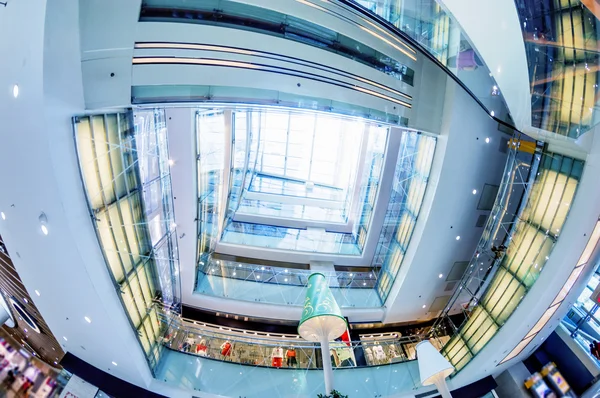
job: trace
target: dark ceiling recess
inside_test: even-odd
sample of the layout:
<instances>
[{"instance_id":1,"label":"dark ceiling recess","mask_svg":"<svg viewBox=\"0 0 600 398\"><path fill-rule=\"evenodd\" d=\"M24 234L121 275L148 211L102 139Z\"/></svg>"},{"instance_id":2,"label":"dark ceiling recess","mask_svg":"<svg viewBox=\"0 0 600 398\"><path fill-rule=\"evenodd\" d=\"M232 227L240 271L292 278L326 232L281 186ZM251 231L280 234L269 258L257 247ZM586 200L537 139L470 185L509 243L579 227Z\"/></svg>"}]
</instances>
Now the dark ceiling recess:
<instances>
[{"instance_id":1,"label":"dark ceiling recess","mask_svg":"<svg viewBox=\"0 0 600 398\"><path fill-rule=\"evenodd\" d=\"M487 211L491 211L495 201L498 192L499 186L497 185L485 184L483 188L477 208L479 210Z\"/></svg>"},{"instance_id":2,"label":"dark ceiling recess","mask_svg":"<svg viewBox=\"0 0 600 398\"><path fill-rule=\"evenodd\" d=\"M3 241L0 236L0 290L3 297L10 309L16 324L15 328L3 326L3 330L29 351L33 350L36 356L52 366L57 367L55 363L60 361L65 354L36 307L32 298L28 293L13 264Z\"/></svg>"},{"instance_id":3,"label":"dark ceiling recess","mask_svg":"<svg viewBox=\"0 0 600 398\"><path fill-rule=\"evenodd\" d=\"M454 263L446 279L446 281L457 281L461 279L466 269L469 264L469 261L459 261Z\"/></svg>"},{"instance_id":4,"label":"dark ceiling recess","mask_svg":"<svg viewBox=\"0 0 600 398\"><path fill-rule=\"evenodd\" d=\"M475 226L478 228L480 228L484 227L488 216L485 214L481 214L478 218Z\"/></svg>"},{"instance_id":5,"label":"dark ceiling recess","mask_svg":"<svg viewBox=\"0 0 600 398\"><path fill-rule=\"evenodd\" d=\"M456 286L457 282L453 281L455 282L451 282L447 283L447 284L444 290L446 292L453 291Z\"/></svg>"}]
</instances>

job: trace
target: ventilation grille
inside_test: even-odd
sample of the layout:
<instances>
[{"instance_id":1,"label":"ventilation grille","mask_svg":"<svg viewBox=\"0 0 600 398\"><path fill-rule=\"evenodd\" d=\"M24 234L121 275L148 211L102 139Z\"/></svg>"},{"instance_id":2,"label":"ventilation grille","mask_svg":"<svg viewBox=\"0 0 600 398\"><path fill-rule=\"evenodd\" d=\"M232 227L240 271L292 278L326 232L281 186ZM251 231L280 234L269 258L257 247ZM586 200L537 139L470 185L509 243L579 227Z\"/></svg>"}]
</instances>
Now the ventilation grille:
<instances>
[{"instance_id":1,"label":"ventilation grille","mask_svg":"<svg viewBox=\"0 0 600 398\"><path fill-rule=\"evenodd\" d=\"M446 292L448 292L453 291L456 286L457 282L448 282L444 290Z\"/></svg>"},{"instance_id":2,"label":"ventilation grille","mask_svg":"<svg viewBox=\"0 0 600 398\"><path fill-rule=\"evenodd\" d=\"M504 137L500 137L499 151L502 153L507 153L508 149L508 138Z\"/></svg>"},{"instance_id":3,"label":"ventilation grille","mask_svg":"<svg viewBox=\"0 0 600 398\"><path fill-rule=\"evenodd\" d=\"M446 279L447 282L453 281L457 281L461 279L466 269L469 264L469 261L461 261L459 262L455 262L452 267Z\"/></svg>"},{"instance_id":4,"label":"ventilation grille","mask_svg":"<svg viewBox=\"0 0 600 398\"><path fill-rule=\"evenodd\" d=\"M487 215L483 214L479 216L476 222L476 225L474 225L478 228L484 227L487 219Z\"/></svg>"},{"instance_id":5,"label":"ventilation grille","mask_svg":"<svg viewBox=\"0 0 600 398\"><path fill-rule=\"evenodd\" d=\"M498 185L485 184L483 188L477 208L478 210L491 211L496 198L499 187Z\"/></svg>"},{"instance_id":6,"label":"ventilation grille","mask_svg":"<svg viewBox=\"0 0 600 398\"><path fill-rule=\"evenodd\" d=\"M449 301L451 297L450 295L446 295L448 296L444 296L436 297L429 309L429 312L437 312L443 310Z\"/></svg>"}]
</instances>

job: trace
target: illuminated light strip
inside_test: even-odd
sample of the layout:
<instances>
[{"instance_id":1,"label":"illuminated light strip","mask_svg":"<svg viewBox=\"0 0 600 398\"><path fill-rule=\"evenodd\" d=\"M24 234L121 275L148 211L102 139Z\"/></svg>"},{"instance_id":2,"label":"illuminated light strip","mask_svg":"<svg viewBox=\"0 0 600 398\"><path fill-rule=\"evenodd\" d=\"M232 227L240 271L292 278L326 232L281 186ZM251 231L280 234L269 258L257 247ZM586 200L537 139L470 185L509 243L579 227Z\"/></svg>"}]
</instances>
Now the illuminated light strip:
<instances>
[{"instance_id":1,"label":"illuminated light strip","mask_svg":"<svg viewBox=\"0 0 600 398\"><path fill-rule=\"evenodd\" d=\"M409 46L405 43L401 41L396 39L396 37L392 35L388 32L382 28L371 22L367 20L363 19L367 23L381 32L391 37L408 49L413 55L416 55L416 50ZM413 56L408 55L411 59L416 60L416 57L411 57Z\"/></svg>"},{"instance_id":2,"label":"illuminated light strip","mask_svg":"<svg viewBox=\"0 0 600 398\"><path fill-rule=\"evenodd\" d=\"M411 104L405 102L400 100L397 100L391 97L378 93L374 91L357 86L352 87L356 90L384 99L385 99L389 101L397 103L404 106L408 108L412 108Z\"/></svg>"},{"instance_id":3,"label":"illuminated light strip","mask_svg":"<svg viewBox=\"0 0 600 398\"><path fill-rule=\"evenodd\" d=\"M362 26L359 26L359 28L385 42L399 51L400 51L406 55L413 60L416 61L416 56L399 47L390 41L386 39L380 35Z\"/></svg>"},{"instance_id":4,"label":"illuminated light strip","mask_svg":"<svg viewBox=\"0 0 600 398\"><path fill-rule=\"evenodd\" d=\"M145 43L136 43L134 48L156 49L160 48L179 49L202 50L208 51L212 51L227 52L253 56L259 54L254 51L247 50L224 46L206 45L202 44L186 43L179 43L157 42L147 42Z\"/></svg>"},{"instance_id":5,"label":"illuminated light strip","mask_svg":"<svg viewBox=\"0 0 600 398\"><path fill-rule=\"evenodd\" d=\"M392 35L384 29L380 27L368 20L360 16L359 18L381 32L392 38L397 42L403 45L407 49L414 55L409 54L392 43L380 36L359 25L358 26L373 35L379 38L392 46L402 52L410 58L416 61L416 57L413 56L416 55L416 51L411 47L402 41L397 39L396 37ZM305 0L296 0L296 1L328 13L331 11L316 5ZM320 0L324 2L330 3L328 0Z\"/></svg>"},{"instance_id":6,"label":"illuminated light strip","mask_svg":"<svg viewBox=\"0 0 600 398\"><path fill-rule=\"evenodd\" d=\"M153 64L181 64L198 65L221 66L244 68L271 72L269 68L244 62L234 61L228 61L209 59L190 58L170 57L135 57L132 62L134 65ZM371 90L356 86L343 87L345 88L352 89L390 101L412 109L412 105L408 103Z\"/></svg>"},{"instance_id":7,"label":"illuminated light strip","mask_svg":"<svg viewBox=\"0 0 600 398\"><path fill-rule=\"evenodd\" d=\"M551 304L523 339L519 343L498 365L498 366L518 356L526 347L529 343L550 320L581 275L584 267L588 262L591 255L600 240L600 219L596 224L588 242L569 277Z\"/></svg>"},{"instance_id":8,"label":"illuminated light strip","mask_svg":"<svg viewBox=\"0 0 600 398\"><path fill-rule=\"evenodd\" d=\"M250 63L235 61L228 61L208 59L189 58L171 57L166 58L158 57L139 57L133 59L133 64L169 64L178 63L200 65L226 66L253 69L265 69L261 67Z\"/></svg>"},{"instance_id":9,"label":"illuminated light strip","mask_svg":"<svg viewBox=\"0 0 600 398\"><path fill-rule=\"evenodd\" d=\"M233 53L251 56L263 56L263 54L272 55L268 53L260 51L254 51L224 46L206 45L202 44L184 43L151 42L150 42L145 43L136 43L134 48L141 49L174 49L195 50L199 50L223 52ZM350 73L344 72L351 77L364 83L369 84L403 97L409 100L412 100L412 96L406 94L368 79ZM289 57L282 55L272 54L284 58L289 58ZM282 58L280 61L289 62ZM304 66L311 67L311 65L303 65ZM306 61L304 62L313 63L310 61Z\"/></svg>"}]
</instances>

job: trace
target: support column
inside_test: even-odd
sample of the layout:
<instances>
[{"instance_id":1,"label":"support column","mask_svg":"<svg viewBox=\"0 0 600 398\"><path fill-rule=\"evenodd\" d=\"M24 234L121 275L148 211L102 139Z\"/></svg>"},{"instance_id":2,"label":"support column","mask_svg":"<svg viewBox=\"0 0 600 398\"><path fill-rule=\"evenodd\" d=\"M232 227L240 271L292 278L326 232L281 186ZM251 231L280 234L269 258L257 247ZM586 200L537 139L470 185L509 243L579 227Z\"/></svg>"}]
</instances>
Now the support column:
<instances>
[{"instance_id":1,"label":"support column","mask_svg":"<svg viewBox=\"0 0 600 398\"><path fill-rule=\"evenodd\" d=\"M325 383L325 393L328 394L334 389L333 369L332 367L330 350L329 346L329 342L326 336L322 338L320 343L322 356L324 377Z\"/></svg>"}]
</instances>

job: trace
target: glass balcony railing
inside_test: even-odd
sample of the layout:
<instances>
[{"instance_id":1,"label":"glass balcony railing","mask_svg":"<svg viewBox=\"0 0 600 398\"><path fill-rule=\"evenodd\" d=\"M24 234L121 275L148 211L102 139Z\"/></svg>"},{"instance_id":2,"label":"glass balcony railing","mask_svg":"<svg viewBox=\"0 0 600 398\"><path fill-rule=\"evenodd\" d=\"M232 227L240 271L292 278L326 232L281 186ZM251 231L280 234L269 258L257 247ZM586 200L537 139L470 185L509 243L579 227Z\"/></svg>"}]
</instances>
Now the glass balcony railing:
<instances>
[{"instance_id":1,"label":"glass balcony railing","mask_svg":"<svg viewBox=\"0 0 600 398\"><path fill-rule=\"evenodd\" d=\"M351 3L358 4L370 12L378 16L420 45L423 50L430 54L444 66L461 82L465 85L468 89L490 114L512 124L510 121L503 97L497 86L492 73L479 56L476 49L471 45L468 38L462 31L460 25L453 16L442 7L441 1L410 0L345 0L340 3Z\"/></svg>"},{"instance_id":2,"label":"glass balcony railing","mask_svg":"<svg viewBox=\"0 0 600 398\"><path fill-rule=\"evenodd\" d=\"M521 24L528 63L532 95L531 103L532 125L536 127L575 139L599 123L600 117L598 78L600 61L599 42L600 32L597 12L587 7L595 3L576 0L551 0L542 2L531 0L515 0Z\"/></svg>"},{"instance_id":3,"label":"glass balcony railing","mask_svg":"<svg viewBox=\"0 0 600 398\"><path fill-rule=\"evenodd\" d=\"M291 335L247 330L208 324L183 318L164 310L159 310L161 315L159 320L165 331L161 342L166 351L157 370L157 378L177 387L229 396L262 397L313 396L323 390L322 355L319 345L304 340L295 334ZM352 396L368 396L385 397L415 390L420 387L415 345L425 337L419 334L404 337L399 333L368 335L368 330L362 330L359 341L331 341L331 355L337 389ZM430 340L438 350L448 341L449 335Z\"/></svg>"},{"instance_id":4,"label":"glass balcony railing","mask_svg":"<svg viewBox=\"0 0 600 398\"><path fill-rule=\"evenodd\" d=\"M196 290L199 293L219 296L241 300L278 304L284 304L302 306L304 301L307 281L312 271L305 269L284 268L244 263L235 261L208 259L199 263L199 272ZM368 308L381 306L381 302L377 293L374 288L377 284L377 270L373 270L366 272L349 272L339 271L325 272L334 296L341 307L363 307Z\"/></svg>"},{"instance_id":5,"label":"glass balcony railing","mask_svg":"<svg viewBox=\"0 0 600 398\"><path fill-rule=\"evenodd\" d=\"M291 335L254 331L218 326L182 318L161 311L160 322L165 325L165 333L161 343L167 348L205 358L255 366L295 369L322 369L322 358L319 344L305 341L295 334ZM379 340L375 338L345 342L340 340L331 342L332 363L335 368L378 366L416 360L416 344L423 340L424 335L403 336L398 333L387 334ZM450 336L441 336L431 341L439 350Z\"/></svg>"}]
</instances>

